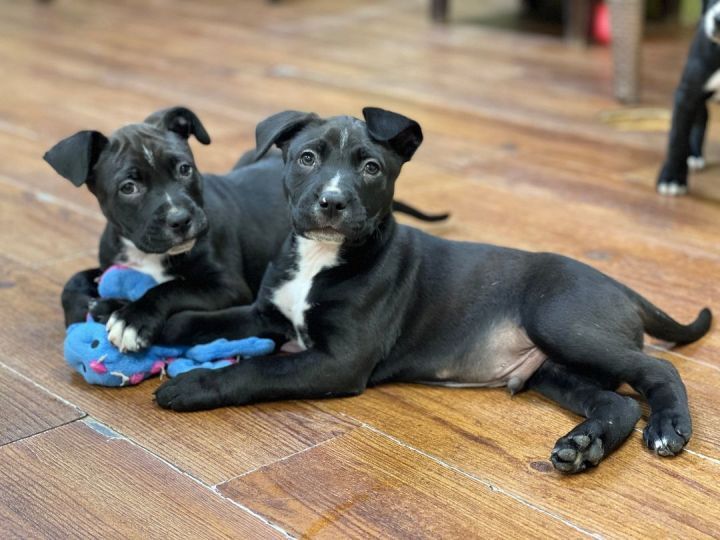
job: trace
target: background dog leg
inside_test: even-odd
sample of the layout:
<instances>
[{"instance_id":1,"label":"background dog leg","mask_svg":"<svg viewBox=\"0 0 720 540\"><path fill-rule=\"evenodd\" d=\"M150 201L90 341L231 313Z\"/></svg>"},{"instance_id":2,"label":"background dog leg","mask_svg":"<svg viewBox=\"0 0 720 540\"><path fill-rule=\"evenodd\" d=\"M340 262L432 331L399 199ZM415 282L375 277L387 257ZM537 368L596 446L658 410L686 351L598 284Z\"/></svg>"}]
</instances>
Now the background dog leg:
<instances>
[{"instance_id":1,"label":"background dog leg","mask_svg":"<svg viewBox=\"0 0 720 540\"><path fill-rule=\"evenodd\" d=\"M687 160L690 155L690 135L696 119L698 107L704 105L702 93L695 92L692 88L702 89L702 81L684 81L676 92L673 114L666 159L657 182L657 190L660 194L673 196L687 194Z\"/></svg>"},{"instance_id":2,"label":"background dog leg","mask_svg":"<svg viewBox=\"0 0 720 540\"><path fill-rule=\"evenodd\" d=\"M706 128L708 120L708 113L707 102L705 101L699 107L691 130L690 139L690 154L687 160L689 170L702 170L705 166L705 161L703 151L704 141L706 132ZM707 94L705 100L709 97Z\"/></svg>"}]
</instances>

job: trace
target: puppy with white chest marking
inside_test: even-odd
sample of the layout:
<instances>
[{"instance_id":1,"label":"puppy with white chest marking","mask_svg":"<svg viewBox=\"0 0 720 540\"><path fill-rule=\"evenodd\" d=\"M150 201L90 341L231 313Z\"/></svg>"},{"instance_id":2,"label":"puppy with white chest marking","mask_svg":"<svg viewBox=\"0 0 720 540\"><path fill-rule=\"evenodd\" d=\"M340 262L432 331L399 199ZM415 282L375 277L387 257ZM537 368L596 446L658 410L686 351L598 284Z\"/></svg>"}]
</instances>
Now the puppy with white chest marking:
<instances>
[{"instance_id":1,"label":"puppy with white chest marking","mask_svg":"<svg viewBox=\"0 0 720 540\"><path fill-rule=\"evenodd\" d=\"M187 309L210 310L252 302L267 264L280 248L291 227L283 192L282 175L283 162L278 153L269 153L256 160L254 151L247 153L230 173L223 175L200 175L188 143L189 136L195 136L202 144L210 144L210 139L198 116L182 106L155 112L143 122L122 127L108 138L96 131L82 131L60 142L45 154L45 159L60 174L78 186L85 185L96 197L107 222L100 244L100 267L80 272L71 278L64 288L62 300L67 324L84 320L89 307L96 320L107 321L108 339L122 351L136 351L154 343L164 322L171 314ZM97 300L96 278L108 267L120 263L152 275L159 284L132 303L111 299ZM447 215L429 216L409 206L394 202L392 207L426 221L444 219Z\"/></svg>"},{"instance_id":2,"label":"puppy with white chest marking","mask_svg":"<svg viewBox=\"0 0 720 540\"><path fill-rule=\"evenodd\" d=\"M672 196L683 195L688 192L688 170L698 170L704 168L705 162L703 150L708 118L707 101L713 97L720 88L720 0L704 0L703 15L696 31L680 81L675 94L673 113L666 158L657 181L657 190L659 194Z\"/></svg>"},{"instance_id":3,"label":"puppy with white chest marking","mask_svg":"<svg viewBox=\"0 0 720 540\"><path fill-rule=\"evenodd\" d=\"M678 454L689 440L692 429L685 388L672 363L643 353L643 333L683 344L699 339L710 328L711 314L706 308L689 326L678 323L634 291L586 265L556 254L527 252L484 244L448 241L396 223L391 210L395 182L404 163L411 158L423 139L420 127L414 120L382 109L365 108L363 121L349 117L322 119L313 114L290 111L268 118L256 128L259 156L274 144L281 148L285 163L283 176L293 231L266 273L255 304L213 312L190 312L173 315L162 332L167 342L193 342L267 334L281 335L298 343L294 353L269 359L249 359L222 370L196 370L165 383L155 392L158 405L175 410L188 411L273 400L358 395L368 386L394 381L415 382L451 386L506 386L513 392L531 388L588 418L556 443L550 459L558 470L575 473L597 464L628 437L641 415L637 401L614 392L625 381L647 398L652 411L643 435L647 446L661 456Z\"/></svg>"}]
</instances>

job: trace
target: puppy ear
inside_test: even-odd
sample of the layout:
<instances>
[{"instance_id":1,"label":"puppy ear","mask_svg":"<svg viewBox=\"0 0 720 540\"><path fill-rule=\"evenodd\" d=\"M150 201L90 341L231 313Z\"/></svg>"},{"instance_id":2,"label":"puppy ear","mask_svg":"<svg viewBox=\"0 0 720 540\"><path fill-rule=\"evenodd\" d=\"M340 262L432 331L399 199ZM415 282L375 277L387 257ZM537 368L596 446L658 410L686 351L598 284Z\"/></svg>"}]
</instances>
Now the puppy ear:
<instances>
[{"instance_id":1,"label":"puppy ear","mask_svg":"<svg viewBox=\"0 0 720 540\"><path fill-rule=\"evenodd\" d=\"M144 122L149 123L176 133L187 140L193 134L199 142L206 145L210 144L211 140L203 125L195 113L184 107L179 106L157 111L146 118Z\"/></svg>"},{"instance_id":2,"label":"puppy ear","mask_svg":"<svg viewBox=\"0 0 720 540\"><path fill-rule=\"evenodd\" d=\"M256 160L263 156L270 148L274 144L283 149L290 140L302 129L312 122L320 120L316 114L297 111L285 111L269 117L258 124L256 128L256 145L255 158Z\"/></svg>"},{"instance_id":3,"label":"puppy ear","mask_svg":"<svg viewBox=\"0 0 720 540\"><path fill-rule=\"evenodd\" d=\"M109 141L105 136L96 131L81 131L59 142L43 155L43 159L52 166L56 172L79 187L89 179L100 154Z\"/></svg>"},{"instance_id":4,"label":"puppy ear","mask_svg":"<svg viewBox=\"0 0 720 540\"><path fill-rule=\"evenodd\" d=\"M363 114L370 137L379 142L387 144L402 158L404 162L409 161L422 142L423 138L422 130L417 122L400 114L374 107L367 107L363 109Z\"/></svg>"}]
</instances>

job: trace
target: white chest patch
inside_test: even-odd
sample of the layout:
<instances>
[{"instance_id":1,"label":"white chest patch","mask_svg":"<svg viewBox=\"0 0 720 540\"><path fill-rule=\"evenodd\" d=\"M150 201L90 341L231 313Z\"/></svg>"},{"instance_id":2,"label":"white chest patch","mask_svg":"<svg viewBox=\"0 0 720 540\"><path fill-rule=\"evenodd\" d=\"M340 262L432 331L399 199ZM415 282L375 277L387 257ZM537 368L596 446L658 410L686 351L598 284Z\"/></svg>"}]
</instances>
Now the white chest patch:
<instances>
[{"instance_id":1,"label":"white chest patch","mask_svg":"<svg viewBox=\"0 0 720 540\"><path fill-rule=\"evenodd\" d=\"M164 266L165 254L160 254L146 253L142 251L129 239L123 238L121 240L125 247L124 251L116 262L150 275L160 284L172 280L171 276L167 275Z\"/></svg>"},{"instance_id":2,"label":"white chest patch","mask_svg":"<svg viewBox=\"0 0 720 540\"><path fill-rule=\"evenodd\" d=\"M711 76L705 84L704 89L707 92L714 92L720 89L720 69Z\"/></svg>"},{"instance_id":3,"label":"white chest patch","mask_svg":"<svg viewBox=\"0 0 720 540\"><path fill-rule=\"evenodd\" d=\"M340 244L324 242L298 237L297 242L296 260L297 270L288 281L275 290L271 301L285 317L291 321L295 329L298 342L305 349L306 345L303 341L301 330L305 327L305 313L310 306L307 300L315 276L324 269L339 265L338 255Z\"/></svg>"}]
</instances>

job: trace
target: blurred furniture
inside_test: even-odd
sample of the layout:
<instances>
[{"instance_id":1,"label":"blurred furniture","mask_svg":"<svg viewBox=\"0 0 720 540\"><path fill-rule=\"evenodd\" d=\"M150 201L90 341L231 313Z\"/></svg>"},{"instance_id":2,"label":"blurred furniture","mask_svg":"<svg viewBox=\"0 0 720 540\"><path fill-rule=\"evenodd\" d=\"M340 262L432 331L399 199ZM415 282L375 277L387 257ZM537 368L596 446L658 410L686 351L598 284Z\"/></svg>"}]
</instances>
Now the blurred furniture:
<instances>
[{"instance_id":1,"label":"blurred furniture","mask_svg":"<svg viewBox=\"0 0 720 540\"><path fill-rule=\"evenodd\" d=\"M644 0L607 0L610 13L612 32L613 78L614 96L623 103L634 103L639 100L640 90L640 69L641 47L644 23ZM566 39L573 43L588 43L594 0L564 0L564 31ZM437 22L446 22L450 0L430 0L431 18Z\"/></svg>"}]
</instances>

